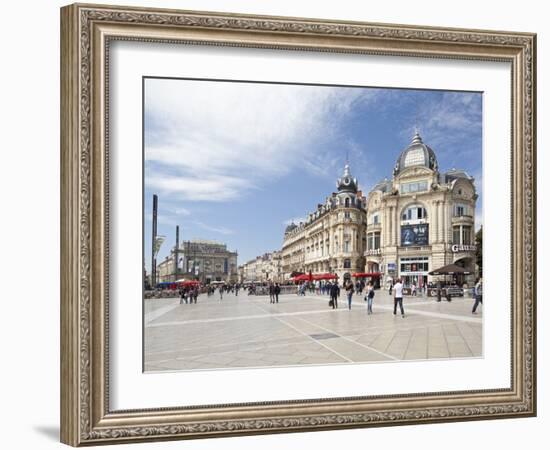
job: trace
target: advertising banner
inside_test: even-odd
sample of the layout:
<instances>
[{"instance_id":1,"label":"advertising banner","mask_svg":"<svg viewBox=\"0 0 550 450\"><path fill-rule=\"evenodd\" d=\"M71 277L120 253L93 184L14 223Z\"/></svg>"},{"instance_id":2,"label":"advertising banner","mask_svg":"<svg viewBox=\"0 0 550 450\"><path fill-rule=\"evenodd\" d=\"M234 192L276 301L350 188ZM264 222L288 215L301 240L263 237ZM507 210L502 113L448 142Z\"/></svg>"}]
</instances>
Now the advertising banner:
<instances>
[{"instance_id":1,"label":"advertising banner","mask_svg":"<svg viewBox=\"0 0 550 450\"><path fill-rule=\"evenodd\" d=\"M429 239L428 224L418 224L414 225L405 225L401 226L401 246L421 246L428 245Z\"/></svg>"}]
</instances>

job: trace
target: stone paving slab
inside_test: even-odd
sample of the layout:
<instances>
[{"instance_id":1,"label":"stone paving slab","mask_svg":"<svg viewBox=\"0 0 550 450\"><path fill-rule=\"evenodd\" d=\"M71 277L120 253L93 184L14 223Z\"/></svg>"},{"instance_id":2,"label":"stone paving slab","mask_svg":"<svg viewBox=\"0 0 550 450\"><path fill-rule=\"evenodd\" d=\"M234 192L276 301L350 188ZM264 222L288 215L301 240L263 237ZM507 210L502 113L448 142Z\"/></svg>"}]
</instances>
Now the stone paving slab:
<instances>
[{"instance_id":1,"label":"stone paving slab","mask_svg":"<svg viewBox=\"0 0 550 450\"><path fill-rule=\"evenodd\" d=\"M483 353L482 330L482 308L476 316L471 314L472 300L468 298L438 303L433 298L411 297L404 299L405 317L393 314L393 299L383 291L377 291L372 315L368 315L363 297L355 294L350 311L344 298L339 299L339 309L328 308L328 297L323 295L281 295L278 304L270 304L268 296L225 295L220 302L218 295L200 295L197 304L179 304L179 299L149 299L144 302L145 371L206 370L232 368L289 366L315 364L337 364L429 359L481 357Z\"/></svg>"}]
</instances>

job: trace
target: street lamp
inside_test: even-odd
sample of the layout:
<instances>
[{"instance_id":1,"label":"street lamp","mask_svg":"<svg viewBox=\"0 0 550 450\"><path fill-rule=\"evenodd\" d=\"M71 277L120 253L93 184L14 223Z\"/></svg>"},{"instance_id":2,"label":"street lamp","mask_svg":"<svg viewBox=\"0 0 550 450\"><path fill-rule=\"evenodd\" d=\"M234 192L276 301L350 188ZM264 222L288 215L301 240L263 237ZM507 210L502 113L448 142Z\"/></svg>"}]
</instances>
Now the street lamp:
<instances>
[{"instance_id":1,"label":"street lamp","mask_svg":"<svg viewBox=\"0 0 550 450\"><path fill-rule=\"evenodd\" d=\"M156 264L156 260L160 249L162 245L165 240L165 236L159 235L158 234L155 238L154 242L153 251L153 258L154 264ZM159 278L159 274L157 272L155 266L155 270L152 273L152 277L154 277L153 284L153 288L157 283Z\"/></svg>"}]
</instances>

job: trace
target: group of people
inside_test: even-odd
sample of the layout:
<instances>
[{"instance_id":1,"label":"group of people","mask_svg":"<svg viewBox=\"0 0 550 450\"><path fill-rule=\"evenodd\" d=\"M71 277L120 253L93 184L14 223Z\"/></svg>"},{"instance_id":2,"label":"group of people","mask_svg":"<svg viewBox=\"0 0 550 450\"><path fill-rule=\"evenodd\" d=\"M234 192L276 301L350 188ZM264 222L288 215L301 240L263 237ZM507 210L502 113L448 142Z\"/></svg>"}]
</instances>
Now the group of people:
<instances>
[{"instance_id":1,"label":"group of people","mask_svg":"<svg viewBox=\"0 0 550 450\"><path fill-rule=\"evenodd\" d=\"M237 297L242 286L239 284L227 284L212 284L207 286L206 292L209 297L215 294L216 290L217 290L219 294L220 300L222 300L224 292L229 293L234 293Z\"/></svg>"},{"instance_id":2,"label":"group of people","mask_svg":"<svg viewBox=\"0 0 550 450\"><path fill-rule=\"evenodd\" d=\"M281 291L281 287L280 287L279 283L270 283L268 290L269 292L270 303L279 303L279 295Z\"/></svg>"},{"instance_id":3,"label":"group of people","mask_svg":"<svg viewBox=\"0 0 550 450\"><path fill-rule=\"evenodd\" d=\"M197 303L197 299L199 294L199 290L198 286L194 286L190 287L182 288L179 290L180 300L180 304L186 303L187 304Z\"/></svg>"},{"instance_id":4,"label":"group of people","mask_svg":"<svg viewBox=\"0 0 550 450\"><path fill-rule=\"evenodd\" d=\"M403 304L403 289L404 287L402 279L398 278L390 287L389 294L393 296L393 314L396 315L398 306L402 317L406 317ZM348 307L351 311L352 299L354 292L363 294L363 288L358 289L357 285L354 285L350 280L346 280L343 287L347 297ZM472 314L477 314L476 310L482 302L482 280L480 277L476 282L474 289L474 304L472 310ZM372 281L369 281L366 286L366 290L364 300L367 301L367 310L369 315L372 314L372 309L375 292ZM340 295L340 288L337 283L333 283L329 291L330 298L329 305L335 310L338 306L338 298ZM452 302L450 290L446 288L445 293L445 297L448 302ZM441 302L442 298L442 288L437 289L437 302ZM411 291L412 297L416 295L415 284Z\"/></svg>"},{"instance_id":5,"label":"group of people","mask_svg":"<svg viewBox=\"0 0 550 450\"><path fill-rule=\"evenodd\" d=\"M345 290L348 304L348 309L351 309L353 294L356 293L362 294L365 285L361 286L354 285L349 279L344 282L343 289ZM366 293L364 299L367 303L368 315L372 314L372 308L375 292L373 283L370 280L366 285ZM337 282L331 284L329 291L330 298L329 305L334 309L338 308L338 298L340 295L340 288Z\"/></svg>"},{"instance_id":6,"label":"group of people","mask_svg":"<svg viewBox=\"0 0 550 450\"><path fill-rule=\"evenodd\" d=\"M373 281L369 281L365 284L362 280L354 284L350 279L346 279L342 287L346 294L348 309L351 309L353 295L365 293L364 299L367 303L367 313L372 315L375 292ZM399 277L394 283L389 285L389 295L393 294L394 302L393 314L396 315L398 306L402 317L405 317L403 302L403 290L404 286L402 281ZM342 290L337 281L324 283L319 287L320 293L330 295L329 306L334 309L338 308L338 299ZM193 286L179 289L180 299L180 304L187 303L185 304L197 303L199 292L199 286ZM473 293L474 299L472 314L477 314L477 308L483 303L482 298L483 285L481 277L476 282ZM277 283L269 283L268 290L270 303L279 303L279 296L281 292L281 286ZM222 284L217 287L220 301L222 301L224 292L234 292L237 297L241 286L237 284L233 285L228 285ZM448 302L452 301L449 289L442 290L440 286L437 290L436 302L441 302L443 295ZM305 295L306 291L309 287L307 283L304 283L298 287L298 295ZM216 286L208 286L207 291L208 296L213 295L216 289ZM411 291L412 296L416 295L416 286L413 284Z\"/></svg>"}]
</instances>

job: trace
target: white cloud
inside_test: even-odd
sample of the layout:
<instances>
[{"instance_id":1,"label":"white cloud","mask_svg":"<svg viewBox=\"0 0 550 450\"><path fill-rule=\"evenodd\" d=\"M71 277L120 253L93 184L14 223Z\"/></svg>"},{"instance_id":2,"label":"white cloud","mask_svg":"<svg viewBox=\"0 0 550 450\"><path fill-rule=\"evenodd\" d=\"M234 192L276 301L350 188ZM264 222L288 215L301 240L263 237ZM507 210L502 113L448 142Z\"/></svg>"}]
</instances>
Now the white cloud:
<instances>
[{"instance_id":1,"label":"white cloud","mask_svg":"<svg viewBox=\"0 0 550 450\"><path fill-rule=\"evenodd\" d=\"M234 231L230 229L225 227L221 227L211 226L199 221L194 221L193 223L206 230L209 231L217 233L227 235L232 234L235 232Z\"/></svg>"},{"instance_id":2,"label":"white cloud","mask_svg":"<svg viewBox=\"0 0 550 450\"><path fill-rule=\"evenodd\" d=\"M150 79L146 81L146 143L145 150L147 186L163 194L190 201L228 201L252 189L260 188L264 179L282 177L298 166L317 175L326 174L328 157L316 149L315 143L332 139L338 132L339 119L352 111L354 102L370 100L376 94L362 89L263 84Z\"/></svg>"},{"instance_id":3,"label":"white cloud","mask_svg":"<svg viewBox=\"0 0 550 450\"><path fill-rule=\"evenodd\" d=\"M183 216L187 216L191 214L191 212L190 210L186 208L181 207L176 209L175 208L174 212L176 215Z\"/></svg>"},{"instance_id":4,"label":"white cloud","mask_svg":"<svg viewBox=\"0 0 550 450\"><path fill-rule=\"evenodd\" d=\"M418 106L418 125L425 141L439 153L444 153L451 145L466 142L471 142L470 137L481 136L482 111L481 106L481 95L476 93L445 92L438 101L426 102ZM461 158L479 152L481 148L463 148L460 155ZM408 131L413 136L413 126Z\"/></svg>"}]
</instances>

